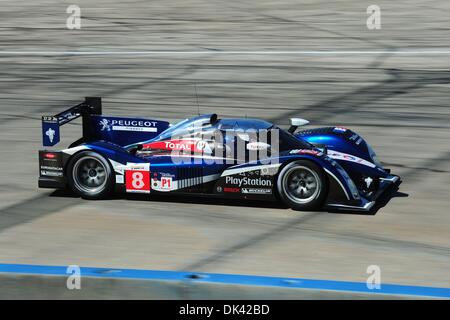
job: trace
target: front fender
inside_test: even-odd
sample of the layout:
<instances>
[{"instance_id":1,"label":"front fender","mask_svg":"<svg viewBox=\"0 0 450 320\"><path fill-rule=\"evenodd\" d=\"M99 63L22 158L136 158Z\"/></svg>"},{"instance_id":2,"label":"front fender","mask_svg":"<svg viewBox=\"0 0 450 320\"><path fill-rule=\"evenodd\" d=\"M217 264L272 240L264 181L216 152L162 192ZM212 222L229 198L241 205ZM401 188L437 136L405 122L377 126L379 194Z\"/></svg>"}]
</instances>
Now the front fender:
<instances>
[{"instance_id":1,"label":"front fender","mask_svg":"<svg viewBox=\"0 0 450 320\"><path fill-rule=\"evenodd\" d=\"M365 160L369 166L371 164L376 167L382 169L382 166L378 160L375 153L366 140L352 130L340 127L326 127L322 128L319 128L301 131L294 135L298 138L306 141L317 147L325 146L330 150L358 157L361 161Z\"/></svg>"},{"instance_id":2,"label":"front fender","mask_svg":"<svg viewBox=\"0 0 450 320\"><path fill-rule=\"evenodd\" d=\"M306 149L308 150L294 150L288 155L279 157L279 159L282 164L277 172L279 172L284 165L296 160L308 160L313 162L320 166L326 173L330 183L330 191L334 196L336 198L343 198L349 201L360 199L359 192L355 184L345 170L335 161L321 152Z\"/></svg>"}]
</instances>

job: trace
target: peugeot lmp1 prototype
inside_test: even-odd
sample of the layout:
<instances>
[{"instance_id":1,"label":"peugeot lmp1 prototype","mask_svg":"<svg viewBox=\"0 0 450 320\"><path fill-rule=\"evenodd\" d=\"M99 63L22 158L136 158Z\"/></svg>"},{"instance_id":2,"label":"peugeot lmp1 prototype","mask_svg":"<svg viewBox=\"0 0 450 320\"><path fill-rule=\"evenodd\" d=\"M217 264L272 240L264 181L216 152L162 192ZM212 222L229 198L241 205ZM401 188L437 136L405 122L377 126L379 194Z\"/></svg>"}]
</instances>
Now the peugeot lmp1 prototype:
<instances>
[{"instance_id":1,"label":"peugeot lmp1 prototype","mask_svg":"<svg viewBox=\"0 0 450 320\"><path fill-rule=\"evenodd\" d=\"M42 131L43 145L49 147L56 145L60 140L60 126L82 116L82 137L62 151L44 150L39 151L39 162L40 168L39 187L61 189L68 187L81 197L88 199L105 198L116 192L156 194L180 194L207 195L236 199L280 200L294 210L316 210L326 207L330 208L369 211L377 199L389 186L399 183L399 176L391 175L389 169L383 168L372 149L363 138L351 130L341 127L330 127L297 131L298 127L307 124L306 120L295 118L291 120L291 127L286 131L266 121L254 119L219 119L216 114L201 115L172 125L165 121L150 119L102 116L101 97L87 97L84 102L56 115L42 117Z\"/></svg>"}]
</instances>

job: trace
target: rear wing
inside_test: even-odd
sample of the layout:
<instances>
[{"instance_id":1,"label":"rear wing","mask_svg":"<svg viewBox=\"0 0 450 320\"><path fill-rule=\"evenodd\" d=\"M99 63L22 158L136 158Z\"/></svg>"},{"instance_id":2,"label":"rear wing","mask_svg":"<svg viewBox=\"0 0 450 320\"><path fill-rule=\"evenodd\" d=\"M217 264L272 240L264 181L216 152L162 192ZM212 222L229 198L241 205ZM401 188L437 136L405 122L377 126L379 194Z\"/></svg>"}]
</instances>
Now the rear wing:
<instances>
[{"instance_id":1,"label":"rear wing","mask_svg":"<svg viewBox=\"0 0 450 320\"><path fill-rule=\"evenodd\" d=\"M84 102L81 103L64 111L53 116L42 116L42 132L43 146L53 146L60 142L60 126L70 122L82 116L82 138L75 143L92 139L94 135L91 124L91 115L102 115L102 105L100 97L86 97Z\"/></svg>"},{"instance_id":2,"label":"rear wing","mask_svg":"<svg viewBox=\"0 0 450 320\"><path fill-rule=\"evenodd\" d=\"M99 140L111 142L124 147L128 145L153 139L170 126L170 122L159 120L154 120L145 118L125 117L115 117L102 115L102 103L100 97L86 97L85 101L60 113L53 116L42 116L42 133L43 145L48 147L56 145L60 140L60 127L65 124L82 116L82 137L69 146L73 147L83 143L95 140Z\"/></svg>"}]
</instances>

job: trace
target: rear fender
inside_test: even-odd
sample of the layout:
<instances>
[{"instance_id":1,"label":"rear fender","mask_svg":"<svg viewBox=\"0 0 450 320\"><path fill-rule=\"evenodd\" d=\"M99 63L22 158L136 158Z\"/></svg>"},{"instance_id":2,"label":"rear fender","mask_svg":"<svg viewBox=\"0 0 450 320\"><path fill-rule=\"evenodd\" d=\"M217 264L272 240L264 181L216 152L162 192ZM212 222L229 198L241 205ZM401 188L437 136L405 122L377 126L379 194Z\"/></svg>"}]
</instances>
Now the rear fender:
<instances>
[{"instance_id":1,"label":"rear fender","mask_svg":"<svg viewBox=\"0 0 450 320\"><path fill-rule=\"evenodd\" d=\"M129 153L120 146L116 145L112 143L100 141L96 141L71 148L60 150L63 155L64 176L67 177L67 166L71 158L77 154L84 151L92 151L96 152L108 160L114 170L115 174L116 183L123 183L123 173L124 175L123 167L127 164L147 163L144 159L139 158Z\"/></svg>"}]
</instances>

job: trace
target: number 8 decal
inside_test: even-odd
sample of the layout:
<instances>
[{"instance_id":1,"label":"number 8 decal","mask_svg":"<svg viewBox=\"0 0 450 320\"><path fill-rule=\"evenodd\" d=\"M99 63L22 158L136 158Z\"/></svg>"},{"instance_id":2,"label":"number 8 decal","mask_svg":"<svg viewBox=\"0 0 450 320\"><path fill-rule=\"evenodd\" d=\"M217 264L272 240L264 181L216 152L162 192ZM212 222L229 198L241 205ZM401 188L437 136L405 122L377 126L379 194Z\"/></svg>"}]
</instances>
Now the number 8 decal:
<instances>
[{"instance_id":1,"label":"number 8 decal","mask_svg":"<svg viewBox=\"0 0 450 320\"><path fill-rule=\"evenodd\" d=\"M142 172L136 171L137 172L132 172L132 185L134 189L142 189L144 185L144 184L143 180L144 176Z\"/></svg>"},{"instance_id":2,"label":"number 8 decal","mask_svg":"<svg viewBox=\"0 0 450 320\"><path fill-rule=\"evenodd\" d=\"M148 165L140 165L135 168L131 167L125 170L125 176L126 192L150 193L150 171Z\"/></svg>"}]
</instances>

